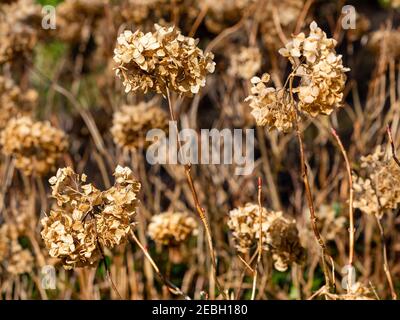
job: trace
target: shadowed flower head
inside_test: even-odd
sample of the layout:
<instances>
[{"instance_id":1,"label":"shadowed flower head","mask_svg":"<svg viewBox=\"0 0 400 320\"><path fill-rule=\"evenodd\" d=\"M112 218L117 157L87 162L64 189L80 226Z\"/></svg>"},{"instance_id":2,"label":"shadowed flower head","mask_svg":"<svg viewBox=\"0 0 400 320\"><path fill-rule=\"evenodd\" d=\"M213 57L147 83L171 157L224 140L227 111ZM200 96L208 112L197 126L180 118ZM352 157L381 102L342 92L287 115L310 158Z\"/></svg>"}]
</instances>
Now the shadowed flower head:
<instances>
[{"instance_id":1,"label":"shadowed flower head","mask_svg":"<svg viewBox=\"0 0 400 320\"><path fill-rule=\"evenodd\" d=\"M187 213L177 212L167 212L153 216L150 223L148 227L148 233L151 239L158 243L163 245L172 246L177 245L185 241L192 235L197 235L198 231L198 225L196 220L191 216Z\"/></svg>"},{"instance_id":2,"label":"shadowed flower head","mask_svg":"<svg viewBox=\"0 0 400 320\"><path fill-rule=\"evenodd\" d=\"M255 204L248 203L243 207L239 207L230 211L229 214L228 226L231 230L238 251L244 253L249 251L251 247L257 246L260 236L260 230L262 235L262 248L267 251L271 252L275 268L280 271L285 271L288 267L288 265L294 262L298 263L302 262L304 255L304 250L301 246L296 225L294 220L289 220L283 217L282 212L269 211L262 206L260 213L260 207ZM260 224L260 214L261 216L261 227Z\"/></svg>"},{"instance_id":3,"label":"shadowed flower head","mask_svg":"<svg viewBox=\"0 0 400 320\"><path fill-rule=\"evenodd\" d=\"M64 132L54 127L48 122L33 121L30 117L12 118L0 135L0 143L3 147L3 152L8 155L15 156L15 166L28 175L34 174L39 176L44 175L53 169L57 161L67 149L68 143L66 136Z\"/></svg>"},{"instance_id":4,"label":"shadowed flower head","mask_svg":"<svg viewBox=\"0 0 400 320\"><path fill-rule=\"evenodd\" d=\"M266 126L271 130L276 128L278 131L287 132L291 130L293 126L294 116L294 107L288 92L284 88L277 89L267 86L270 80L270 74L264 73L261 78L257 77L253 77L251 80L252 86L250 95L244 101L250 101L250 106L252 109L251 113L254 117L258 126Z\"/></svg>"},{"instance_id":5,"label":"shadowed flower head","mask_svg":"<svg viewBox=\"0 0 400 320\"><path fill-rule=\"evenodd\" d=\"M379 215L398 208L400 203L400 187L399 183L400 175L400 169L394 160L385 158L385 153L379 145L375 151L375 152L367 156L361 157L361 169L359 174L353 174L353 186L355 194L354 207L359 209L365 213L370 214L375 214Z\"/></svg>"},{"instance_id":6,"label":"shadowed flower head","mask_svg":"<svg viewBox=\"0 0 400 320\"><path fill-rule=\"evenodd\" d=\"M111 133L113 137L114 143L123 148L129 149L129 150L141 147L147 147L150 142L146 142L146 135L149 130L154 129L160 129L168 132L169 119L168 115L154 100L149 102L141 102L136 105L123 105L120 110L114 113L113 120L113 125L111 129Z\"/></svg>"}]
</instances>

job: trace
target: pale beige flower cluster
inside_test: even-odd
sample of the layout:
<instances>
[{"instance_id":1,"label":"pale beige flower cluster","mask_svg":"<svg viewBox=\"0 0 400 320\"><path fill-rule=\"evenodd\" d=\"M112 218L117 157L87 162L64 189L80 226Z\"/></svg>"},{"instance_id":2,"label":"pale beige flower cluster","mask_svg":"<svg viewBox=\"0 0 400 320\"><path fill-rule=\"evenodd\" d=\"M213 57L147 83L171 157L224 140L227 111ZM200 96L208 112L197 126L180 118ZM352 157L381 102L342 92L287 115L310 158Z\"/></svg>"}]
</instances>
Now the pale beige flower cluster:
<instances>
[{"instance_id":1,"label":"pale beige flower cluster","mask_svg":"<svg viewBox=\"0 0 400 320\"><path fill-rule=\"evenodd\" d=\"M198 9L196 4L199 0L124 0L120 5L120 13L125 22L132 22L143 27L152 26L154 22L162 20L164 18L168 18L164 20L170 21L171 20L168 14L174 13L187 18L195 18L198 13Z\"/></svg>"},{"instance_id":2,"label":"pale beige flower cluster","mask_svg":"<svg viewBox=\"0 0 400 320\"><path fill-rule=\"evenodd\" d=\"M230 57L230 68L228 69L228 73L233 76L239 77L245 79L249 79L253 77L259 70L261 66L262 60L261 52L258 47L240 47L238 52L232 53Z\"/></svg>"},{"instance_id":3,"label":"pale beige flower cluster","mask_svg":"<svg viewBox=\"0 0 400 320\"><path fill-rule=\"evenodd\" d=\"M296 75L301 78L300 86L292 90L297 93L299 99L298 108L314 117L319 114L325 114L329 115L332 111L341 106L346 78L345 72L350 71L342 65L342 56L336 54L335 47L337 43L336 39L328 38L325 32L320 29L314 21L310 25L310 33L307 38L303 32L293 37L292 40L283 48L278 51L281 55L288 58L291 63Z\"/></svg>"},{"instance_id":4,"label":"pale beige flower cluster","mask_svg":"<svg viewBox=\"0 0 400 320\"><path fill-rule=\"evenodd\" d=\"M317 212L318 222L318 227L325 239L330 240L334 240L337 235L342 231L346 230L346 217L342 216L337 216L337 213L333 205L328 205L324 204L319 207Z\"/></svg>"},{"instance_id":5,"label":"pale beige flower cluster","mask_svg":"<svg viewBox=\"0 0 400 320\"><path fill-rule=\"evenodd\" d=\"M395 8L396 9L400 8L400 0L390 0L390 3L391 7Z\"/></svg>"},{"instance_id":6,"label":"pale beige flower cluster","mask_svg":"<svg viewBox=\"0 0 400 320\"><path fill-rule=\"evenodd\" d=\"M325 288L322 292L321 295L322 295L329 299L334 300L376 300L376 297L373 290L362 283L361 282L357 282L352 285L352 286L351 290L349 292L341 294L337 294L329 293Z\"/></svg>"},{"instance_id":7,"label":"pale beige flower cluster","mask_svg":"<svg viewBox=\"0 0 400 320\"><path fill-rule=\"evenodd\" d=\"M207 14L205 18L205 24L208 30L214 33L220 33L226 28L240 20L248 6L257 1L255 0L220 0L216 1L212 0L197 1L199 6L201 9L203 5L207 6L208 10Z\"/></svg>"},{"instance_id":8,"label":"pale beige flower cluster","mask_svg":"<svg viewBox=\"0 0 400 320\"><path fill-rule=\"evenodd\" d=\"M114 143L123 148L129 149L130 150L142 147L147 147L150 142L146 141L146 135L149 130L154 129L160 129L167 132L169 125L169 116L159 105L156 101L152 101L148 102L141 102L136 105L123 105L120 110L114 113L113 120L113 125L111 129L111 133L113 137Z\"/></svg>"},{"instance_id":9,"label":"pale beige flower cluster","mask_svg":"<svg viewBox=\"0 0 400 320\"><path fill-rule=\"evenodd\" d=\"M268 87L267 85L270 80L270 74L264 73L261 78L257 77L253 77L251 80L252 85L251 94L244 101L250 101L250 106L252 109L251 113L254 117L258 126L266 126L271 130L276 128L278 131L287 132L292 129L295 118L293 101L292 103L289 93L283 88L277 89L273 87Z\"/></svg>"},{"instance_id":10,"label":"pale beige flower cluster","mask_svg":"<svg viewBox=\"0 0 400 320\"><path fill-rule=\"evenodd\" d=\"M122 79L126 92L130 92L141 91L146 92L150 90L166 95L167 89L189 96L199 92L200 88L205 86L207 72L214 72L215 66L213 59L213 53L208 53L204 54L202 50L197 47L198 41L192 38L183 36L175 27L166 28L155 24L155 30L153 33L149 32L145 34L139 30L133 33L126 29L118 38L116 47L114 51L114 60L117 64L116 71L116 75Z\"/></svg>"},{"instance_id":11,"label":"pale beige flower cluster","mask_svg":"<svg viewBox=\"0 0 400 320\"><path fill-rule=\"evenodd\" d=\"M376 52L378 52L389 56L393 59L398 59L400 56L400 28L392 30L379 30L372 33L369 40L369 47Z\"/></svg>"},{"instance_id":12,"label":"pale beige flower cluster","mask_svg":"<svg viewBox=\"0 0 400 320\"><path fill-rule=\"evenodd\" d=\"M64 132L54 127L48 122L34 121L29 117L21 117L9 120L5 128L0 134L0 145L2 145L2 150L5 154L15 157L15 166L28 175L44 175L54 168L57 161L67 149L68 143L66 136Z\"/></svg>"},{"instance_id":13,"label":"pale beige flower cluster","mask_svg":"<svg viewBox=\"0 0 400 320\"><path fill-rule=\"evenodd\" d=\"M165 212L153 216L150 223L148 227L148 235L157 243L168 246L175 246L187 240L190 236L194 236L198 234L198 224L196 220L189 214L185 212Z\"/></svg>"},{"instance_id":14,"label":"pale beige flower cluster","mask_svg":"<svg viewBox=\"0 0 400 320\"><path fill-rule=\"evenodd\" d=\"M105 5L108 5L109 0L66 0L57 5L57 35L62 41L74 43L78 43L85 39L84 38L88 27L95 27L99 21L99 19L103 17L105 12L104 9Z\"/></svg>"},{"instance_id":15,"label":"pale beige flower cluster","mask_svg":"<svg viewBox=\"0 0 400 320\"><path fill-rule=\"evenodd\" d=\"M379 145L373 154L361 158L361 167L364 172L359 175L353 174L353 186L355 194L354 207L359 209L365 213L379 215L398 208L400 203L400 169L394 160L385 158L385 153Z\"/></svg>"},{"instance_id":16,"label":"pale beige flower cluster","mask_svg":"<svg viewBox=\"0 0 400 320\"><path fill-rule=\"evenodd\" d=\"M257 11L256 14L260 15L260 19L261 23L260 27L263 40L268 48L270 48L274 50L279 49L279 44L282 43L278 33L282 31L285 36L290 36L295 27L300 14L305 4L305 0L282 0L278 1L272 1L264 7L262 11ZM278 30L278 23L281 30Z\"/></svg>"},{"instance_id":17,"label":"pale beige flower cluster","mask_svg":"<svg viewBox=\"0 0 400 320\"><path fill-rule=\"evenodd\" d=\"M52 195L57 201L57 207L51 211L49 216L40 220L43 227L41 234L51 257L61 259L66 269L77 267L92 266L102 257L102 251L104 247L111 248L124 242L127 238L132 226L132 219L135 214L138 201L137 195L140 189L140 184L134 177L130 168L118 166L114 171L115 185L106 191L100 191L90 183L86 183L86 175L79 176L69 167L59 169L56 176L52 177L49 181L52 186Z\"/></svg>"},{"instance_id":18,"label":"pale beige flower cluster","mask_svg":"<svg viewBox=\"0 0 400 320\"><path fill-rule=\"evenodd\" d=\"M36 90L31 89L23 91L16 85L12 79L0 75L0 131L4 128L9 120L14 117L20 116L29 115L36 106L38 99L38 94Z\"/></svg>"},{"instance_id":19,"label":"pale beige flower cluster","mask_svg":"<svg viewBox=\"0 0 400 320\"><path fill-rule=\"evenodd\" d=\"M38 34L37 30L29 23L34 19L40 18L41 8L34 0L19 0L8 4L0 4L0 64L11 61L31 53L37 42Z\"/></svg>"},{"instance_id":20,"label":"pale beige flower cluster","mask_svg":"<svg viewBox=\"0 0 400 320\"><path fill-rule=\"evenodd\" d=\"M17 275L31 272L32 270L34 259L31 253L28 249L24 249L19 242L19 237L24 235L26 221L21 221L21 219L26 220L26 215L20 214L18 223L5 223L0 226L0 271L2 266L8 273L13 275Z\"/></svg>"},{"instance_id":21,"label":"pale beige flower cluster","mask_svg":"<svg viewBox=\"0 0 400 320\"><path fill-rule=\"evenodd\" d=\"M301 263L304 255L304 250L301 246L297 228L294 220L289 220L282 215L282 212L269 211L264 207L260 210L259 205L248 203L243 207L239 207L234 209L229 212L228 226L231 230L238 251L244 253L248 252L251 247L257 246L260 236L260 230L261 232L262 249L271 252L274 263L274 267L279 271L285 271L292 262ZM261 229L260 226L260 213L261 215Z\"/></svg>"}]
</instances>

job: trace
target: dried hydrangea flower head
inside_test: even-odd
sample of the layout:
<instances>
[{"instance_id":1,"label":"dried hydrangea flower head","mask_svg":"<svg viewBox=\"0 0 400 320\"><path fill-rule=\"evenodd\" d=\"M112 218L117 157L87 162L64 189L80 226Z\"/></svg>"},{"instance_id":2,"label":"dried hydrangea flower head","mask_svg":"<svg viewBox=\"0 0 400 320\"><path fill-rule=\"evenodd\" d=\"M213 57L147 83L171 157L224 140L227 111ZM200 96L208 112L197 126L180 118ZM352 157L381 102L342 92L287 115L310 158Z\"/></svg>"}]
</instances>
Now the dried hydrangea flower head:
<instances>
[{"instance_id":1,"label":"dried hydrangea flower head","mask_svg":"<svg viewBox=\"0 0 400 320\"><path fill-rule=\"evenodd\" d=\"M258 47L241 47L238 52L231 54L230 59L230 67L227 72L231 75L245 79L249 79L253 77L257 73L261 66L262 58L261 53Z\"/></svg>"},{"instance_id":2,"label":"dried hydrangea flower head","mask_svg":"<svg viewBox=\"0 0 400 320\"><path fill-rule=\"evenodd\" d=\"M384 51L384 54L389 56L393 59L398 59L400 56L400 28L393 30L379 30L372 33L369 40L368 45L374 52L381 53Z\"/></svg>"},{"instance_id":3,"label":"dried hydrangea flower head","mask_svg":"<svg viewBox=\"0 0 400 320\"><path fill-rule=\"evenodd\" d=\"M399 9L400 7L400 0L390 0L390 4L392 8Z\"/></svg>"},{"instance_id":4,"label":"dried hydrangea flower head","mask_svg":"<svg viewBox=\"0 0 400 320\"><path fill-rule=\"evenodd\" d=\"M261 25L260 26L262 37L266 45L266 47L276 51L280 47L277 47L281 41L279 37L279 32L282 32L289 37L294 28L305 3L305 0L281 0L279 1L274 1L264 7L262 11L257 12L260 16ZM281 31L277 29L277 25L276 21L279 21L279 24Z\"/></svg>"},{"instance_id":5,"label":"dried hydrangea flower head","mask_svg":"<svg viewBox=\"0 0 400 320\"><path fill-rule=\"evenodd\" d=\"M292 40L283 48L279 50L280 54L289 59L296 76L300 78L300 86L292 90L297 93L299 101L298 106L300 110L307 113L312 116L320 114L325 114L329 115L332 111L341 106L346 78L345 72L351 70L344 67L342 63L342 56L336 54L335 47L337 43L336 39L328 38L325 32L320 29L314 21L310 25L310 33L307 38L303 32L293 37Z\"/></svg>"},{"instance_id":6,"label":"dried hydrangea flower head","mask_svg":"<svg viewBox=\"0 0 400 320\"><path fill-rule=\"evenodd\" d=\"M81 42L84 38L88 27L94 28L98 22L98 20L104 16L104 6L108 4L108 0L66 0L57 5L57 37L66 42L75 43Z\"/></svg>"},{"instance_id":7,"label":"dried hydrangea flower head","mask_svg":"<svg viewBox=\"0 0 400 320\"><path fill-rule=\"evenodd\" d=\"M102 249L105 247L110 249L126 240L132 226L132 219L135 214L138 201L137 195L140 189L140 184L134 177L130 168L118 166L114 172L115 180L114 186L102 192L86 181L86 175L79 176L69 167L59 169L56 175L49 180L52 187L52 197L57 200L57 207L51 211L49 216L40 220L43 227L41 234L51 257L61 259L66 269L76 267L93 266L102 256Z\"/></svg>"},{"instance_id":8,"label":"dried hydrangea flower head","mask_svg":"<svg viewBox=\"0 0 400 320\"><path fill-rule=\"evenodd\" d=\"M208 9L207 14L205 18L205 24L209 31L217 34L221 32L226 28L234 24L239 21L244 14L246 9L253 3L255 3L255 0L221 0L217 1L211 0L206 0L202 1L198 1L200 5L206 5Z\"/></svg>"},{"instance_id":9,"label":"dried hydrangea flower head","mask_svg":"<svg viewBox=\"0 0 400 320\"><path fill-rule=\"evenodd\" d=\"M295 118L294 111L294 106L289 94L284 88L277 89L267 86L270 80L270 74L264 73L261 78L257 77L253 77L251 80L252 85L251 94L244 101L250 101L250 106L252 109L251 113L254 117L258 126L267 126L270 130L275 129L284 132L288 132L292 129Z\"/></svg>"},{"instance_id":10,"label":"dried hydrangea flower head","mask_svg":"<svg viewBox=\"0 0 400 320\"><path fill-rule=\"evenodd\" d=\"M359 282L355 282L352 286L348 293L340 294L334 294L330 293L325 289L319 294L324 296L328 299L335 300L376 300L376 297L373 290L363 284Z\"/></svg>"},{"instance_id":11,"label":"dried hydrangea flower head","mask_svg":"<svg viewBox=\"0 0 400 320\"><path fill-rule=\"evenodd\" d=\"M345 224L346 226L346 217L342 216L337 216L337 211L333 205L328 205L324 204L319 207L317 214L318 218L318 225L319 229L323 235L326 240L334 240L337 235L341 232L346 230ZM310 215L306 215L307 217Z\"/></svg>"},{"instance_id":12,"label":"dried hydrangea flower head","mask_svg":"<svg viewBox=\"0 0 400 320\"><path fill-rule=\"evenodd\" d=\"M175 27L166 28L155 24L155 32L149 32L145 34L139 30L133 33L126 29L118 38L116 47L114 51L114 60L117 64L116 73L123 81L126 92L137 91L137 90L145 92L151 90L166 95L167 89L189 96L198 92L200 88L205 86L206 78L206 73L214 71L215 67L213 60L213 53L208 53L204 54L202 50L197 47L197 41L192 38L183 36Z\"/></svg>"},{"instance_id":13,"label":"dried hydrangea flower head","mask_svg":"<svg viewBox=\"0 0 400 320\"><path fill-rule=\"evenodd\" d=\"M168 114L158 105L156 101L152 101L148 102L141 102L137 105L123 105L120 110L114 113L113 120L113 125L111 129L111 133L113 137L114 143L123 148L131 150L141 147L146 147L151 143L146 140L146 135L149 130L154 129L160 129L167 132L168 131L169 119Z\"/></svg>"},{"instance_id":14,"label":"dried hydrangea flower head","mask_svg":"<svg viewBox=\"0 0 400 320\"><path fill-rule=\"evenodd\" d=\"M261 208L261 227L262 249L271 252L275 268L279 271L285 271L288 267L292 262L301 263L304 257L304 250L301 246L295 220L289 220L283 217L282 212L269 211L265 208ZM251 247L257 246L260 236L260 207L256 204L247 203L244 207L235 208L229 212L228 226L231 230L238 251L245 253L249 251Z\"/></svg>"},{"instance_id":15,"label":"dried hydrangea flower head","mask_svg":"<svg viewBox=\"0 0 400 320\"><path fill-rule=\"evenodd\" d=\"M0 75L0 131L4 128L9 120L14 117L21 116L26 116L31 114L32 110L36 107L38 99L38 94L36 90L30 89L23 91L16 85L12 79Z\"/></svg>"},{"instance_id":16,"label":"dried hydrangea flower head","mask_svg":"<svg viewBox=\"0 0 400 320\"><path fill-rule=\"evenodd\" d=\"M155 215L151 218L151 221L148 227L148 235L157 243L168 246L175 246L186 241L191 236L197 235L198 231L198 224L196 220L191 216L187 213L183 212L167 212Z\"/></svg>"},{"instance_id":17,"label":"dried hydrangea flower head","mask_svg":"<svg viewBox=\"0 0 400 320\"><path fill-rule=\"evenodd\" d=\"M189 23L193 23L193 19L197 17L199 10L196 5L199 0L126 0L121 2L117 9L122 17L122 21L128 23L134 23L135 25L139 25L146 30L149 26L151 28L155 22L164 20L167 21L172 21L172 14L177 14Z\"/></svg>"},{"instance_id":18,"label":"dried hydrangea flower head","mask_svg":"<svg viewBox=\"0 0 400 320\"><path fill-rule=\"evenodd\" d=\"M0 226L0 271L2 267L7 272L13 275L19 275L25 273L30 273L32 270L34 262L34 258L29 250L22 247L19 242L19 238L24 236L25 228L27 224L27 217L23 212L18 222L7 222ZM22 219L26 221L21 221Z\"/></svg>"},{"instance_id":19,"label":"dried hydrangea flower head","mask_svg":"<svg viewBox=\"0 0 400 320\"><path fill-rule=\"evenodd\" d=\"M33 27L30 22L33 20L41 19L41 11L40 6L33 0L19 0L9 4L1 4L0 7L0 65L6 62L10 62L22 56L23 57L30 53L36 44L38 36L36 28Z\"/></svg>"},{"instance_id":20,"label":"dried hydrangea flower head","mask_svg":"<svg viewBox=\"0 0 400 320\"><path fill-rule=\"evenodd\" d=\"M0 135L0 143L3 147L3 152L7 155L12 155L15 159L15 166L28 175L36 175L40 176L46 174L53 169L57 161L67 149L68 145L67 139L64 132L54 127L48 122L33 121L30 117L22 117L20 118L14 118L9 121Z\"/></svg>"},{"instance_id":21,"label":"dried hydrangea flower head","mask_svg":"<svg viewBox=\"0 0 400 320\"><path fill-rule=\"evenodd\" d=\"M361 167L363 172L359 175L353 174L353 185L355 196L354 203L354 207L359 209L363 212L369 214L374 214L379 215L397 209L400 203L400 187L399 183L400 175L400 169L393 159L387 157L381 147L379 145L375 150L375 152L367 156L361 157Z\"/></svg>"}]
</instances>

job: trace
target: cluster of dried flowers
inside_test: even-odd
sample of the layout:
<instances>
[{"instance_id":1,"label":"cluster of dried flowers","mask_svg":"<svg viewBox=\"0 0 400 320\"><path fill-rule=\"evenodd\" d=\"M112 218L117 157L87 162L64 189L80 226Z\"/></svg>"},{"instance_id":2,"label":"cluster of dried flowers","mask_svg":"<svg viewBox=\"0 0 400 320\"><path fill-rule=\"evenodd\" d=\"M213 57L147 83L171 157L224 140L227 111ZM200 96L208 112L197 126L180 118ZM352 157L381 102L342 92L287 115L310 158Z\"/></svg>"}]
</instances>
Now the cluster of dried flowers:
<instances>
[{"instance_id":1,"label":"cluster of dried flowers","mask_svg":"<svg viewBox=\"0 0 400 320\"><path fill-rule=\"evenodd\" d=\"M334 240L337 235L345 230L345 226L347 221L346 217L337 215L338 213L333 205L327 205L325 204L320 206L317 213L318 221L317 225L326 240Z\"/></svg>"},{"instance_id":2,"label":"cluster of dried flowers","mask_svg":"<svg viewBox=\"0 0 400 320\"><path fill-rule=\"evenodd\" d=\"M157 128L167 132L168 130L168 122L169 116L159 105L155 100L147 102L141 102L136 105L123 105L120 110L114 113L113 120L113 124L111 131L113 137L114 143L123 148L131 150L142 147L146 147L151 142L146 142L146 134L149 130Z\"/></svg>"},{"instance_id":3,"label":"cluster of dried flowers","mask_svg":"<svg viewBox=\"0 0 400 320\"><path fill-rule=\"evenodd\" d=\"M300 86L292 90L297 93L299 100L298 108L314 117L319 114L329 114L341 105L346 78L345 72L351 70L344 67L342 63L342 56L336 54L335 48L337 41L332 38L328 38L325 32L317 26L316 22L310 23L310 33L307 38L303 32L297 35L283 48L278 51L281 55L288 58L291 63L296 76L300 77Z\"/></svg>"},{"instance_id":4,"label":"cluster of dried flowers","mask_svg":"<svg viewBox=\"0 0 400 320\"><path fill-rule=\"evenodd\" d=\"M70 43L78 43L84 40L88 35L92 28L96 27L99 21L104 15L104 9L105 5L108 5L109 0L93 0L89 1L83 0L66 0L57 5L57 37L61 40Z\"/></svg>"},{"instance_id":5,"label":"cluster of dried flowers","mask_svg":"<svg viewBox=\"0 0 400 320\"><path fill-rule=\"evenodd\" d=\"M187 240L191 235L197 235L198 231L198 223L192 216L185 212L166 212L153 216L150 223L148 227L148 235L157 243L168 246L175 246Z\"/></svg>"},{"instance_id":6,"label":"cluster of dried flowers","mask_svg":"<svg viewBox=\"0 0 400 320\"><path fill-rule=\"evenodd\" d=\"M37 30L32 25L32 20L36 20L40 19L40 6L33 0L20 0L10 3L0 4L0 65L13 60L21 56L25 56L31 52L37 41L38 37Z\"/></svg>"},{"instance_id":7,"label":"cluster of dried flowers","mask_svg":"<svg viewBox=\"0 0 400 320\"><path fill-rule=\"evenodd\" d=\"M251 80L253 85L250 96L245 100L250 102L253 116L259 126L267 126L271 129L276 128L280 131L287 132L291 129L296 118L294 112L298 109L314 117L319 114L329 114L335 109L341 106L346 78L345 72L349 69L342 66L342 56L335 53L336 40L327 37L325 32L320 29L314 21L310 26L310 33L307 38L303 32L297 35L278 52L292 63L293 72L286 81L285 86L289 83L289 88L279 88L267 87L266 83L271 79L267 73L260 78L254 76ZM300 83L298 87L292 88L294 77L300 77ZM297 93L298 101L293 98Z\"/></svg>"},{"instance_id":8,"label":"cluster of dried flowers","mask_svg":"<svg viewBox=\"0 0 400 320\"><path fill-rule=\"evenodd\" d=\"M38 99L38 94L35 90L31 89L23 91L20 87L16 85L12 79L0 75L0 131L4 128L9 120L14 117L29 115L36 106Z\"/></svg>"},{"instance_id":9,"label":"cluster of dried flowers","mask_svg":"<svg viewBox=\"0 0 400 320\"><path fill-rule=\"evenodd\" d=\"M139 90L145 92L151 90L166 95L168 89L186 95L191 95L197 93L201 87L205 86L205 80L207 72L213 72L215 68L215 64L213 61L213 53L208 53L204 54L202 50L197 47L197 41L192 38L183 36L175 27L166 28L155 24L155 32L149 32L145 34L139 30L133 33L126 29L118 38L118 42L114 52L114 60L117 64L116 73L123 81L126 93Z\"/></svg>"},{"instance_id":10,"label":"cluster of dried flowers","mask_svg":"<svg viewBox=\"0 0 400 320\"><path fill-rule=\"evenodd\" d=\"M31 272L33 265L34 259L29 249L24 249L19 242L19 237L25 236L28 216L20 211L17 221L5 223L0 226L0 270L2 268L9 273L13 275L17 275Z\"/></svg>"},{"instance_id":11,"label":"cluster of dried flowers","mask_svg":"<svg viewBox=\"0 0 400 320\"><path fill-rule=\"evenodd\" d=\"M249 79L253 77L259 70L261 66L262 60L261 52L258 47L241 47L238 52L233 53L230 58L230 68L228 69L228 73L234 76L239 77L245 79Z\"/></svg>"},{"instance_id":12,"label":"cluster of dried flowers","mask_svg":"<svg viewBox=\"0 0 400 320\"><path fill-rule=\"evenodd\" d=\"M266 1L269 2L262 10L256 12L261 22L261 29L263 40L267 47L273 50L278 49L279 42L280 37L279 33L282 32L286 37L290 35L296 25L299 16L305 4L305 0L281 0L279 1Z\"/></svg>"},{"instance_id":13,"label":"cluster of dried flowers","mask_svg":"<svg viewBox=\"0 0 400 320\"><path fill-rule=\"evenodd\" d=\"M68 143L66 136L64 132L54 127L48 122L34 121L29 117L21 117L9 120L6 126L0 135L0 145L2 145L2 150L5 154L15 157L15 166L28 175L44 175L54 168L57 161L67 149Z\"/></svg>"},{"instance_id":14,"label":"cluster of dried flowers","mask_svg":"<svg viewBox=\"0 0 400 320\"><path fill-rule=\"evenodd\" d=\"M400 175L400 169L393 159L387 159L385 156L385 152L379 145L373 154L367 156L361 157L361 167L363 172L359 175L353 174L353 186L355 195L354 206L355 208L359 208L363 213L379 215L398 208L400 203L400 187L399 183Z\"/></svg>"},{"instance_id":15,"label":"cluster of dried flowers","mask_svg":"<svg viewBox=\"0 0 400 320\"><path fill-rule=\"evenodd\" d=\"M325 290L320 294L324 296L328 299L331 300L376 300L376 297L372 289L366 286L360 282L355 282L352 286L348 293L340 294L336 294L330 293Z\"/></svg>"},{"instance_id":16,"label":"cluster of dried flowers","mask_svg":"<svg viewBox=\"0 0 400 320\"><path fill-rule=\"evenodd\" d=\"M239 207L234 209L229 212L228 226L231 230L238 251L244 253L248 252L251 247L256 246L260 238L260 230L261 232L262 249L271 252L275 268L280 271L285 271L291 263L301 263L304 256L304 250L301 245L295 220L290 220L284 217L281 212L270 211L263 207L260 209L259 205L248 203L243 207Z\"/></svg>"},{"instance_id":17,"label":"cluster of dried flowers","mask_svg":"<svg viewBox=\"0 0 400 320\"><path fill-rule=\"evenodd\" d=\"M61 259L65 268L69 269L75 267L92 266L102 257L103 247L111 248L126 241L133 224L132 219L136 213L138 202L137 196L140 189L140 183L135 179L131 170L126 167L117 166L114 173L116 183L110 188L102 192L90 183L86 183L86 175L79 176L69 167L59 169L56 176L52 177L49 181L52 186L52 197L58 201L55 209L51 210L50 215L40 220L43 227L41 234L46 246L49 251L50 256Z\"/></svg>"},{"instance_id":18,"label":"cluster of dried flowers","mask_svg":"<svg viewBox=\"0 0 400 320\"><path fill-rule=\"evenodd\" d=\"M205 19L205 24L209 31L216 33L219 33L227 27L235 23L240 20L244 13L247 8L253 3L255 3L255 0L223 0L217 1L209 0L205 0L203 5L207 6L208 10L207 15ZM201 3L201 1L198 2Z\"/></svg>"},{"instance_id":19,"label":"cluster of dried flowers","mask_svg":"<svg viewBox=\"0 0 400 320\"><path fill-rule=\"evenodd\" d=\"M394 30L379 30L372 33L369 42L369 47L375 52L386 55L393 59L400 59L400 29L396 29Z\"/></svg>"},{"instance_id":20,"label":"cluster of dried flowers","mask_svg":"<svg viewBox=\"0 0 400 320\"><path fill-rule=\"evenodd\" d=\"M275 129L286 133L292 129L295 118L293 102L288 92L282 88L275 89L274 87L268 87L267 85L270 80L270 74L264 73L261 78L257 77L253 77L251 80L252 86L251 91L251 95L244 100L246 101L250 101L250 106L252 109L251 113L254 117L258 126L267 126L270 130Z\"/></svg>"}]
</instances>

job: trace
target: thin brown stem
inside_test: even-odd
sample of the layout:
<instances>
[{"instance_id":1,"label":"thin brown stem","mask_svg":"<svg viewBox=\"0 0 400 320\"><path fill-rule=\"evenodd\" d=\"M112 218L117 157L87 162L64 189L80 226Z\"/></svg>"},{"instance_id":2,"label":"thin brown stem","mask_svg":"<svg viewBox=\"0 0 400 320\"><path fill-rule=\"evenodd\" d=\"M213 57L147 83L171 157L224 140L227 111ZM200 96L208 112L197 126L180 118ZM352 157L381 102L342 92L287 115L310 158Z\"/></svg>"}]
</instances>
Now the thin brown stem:
<instances>
[{"instance_id":1,"label":"thin brown stem","mask_svg":"<svg viewBox=\"0 0 400 320\"><path fill-rule=\"evenodd\" d=\"M258 243L257 252L258 252L257 259L254 269L254 273L252 291L251 300L254 300L255 296L257 279L258 275L258 266L261 260L262 252L262 182L261 177L258 177L258 195L259 215L259 239Z\"/></svg>"},{"instance_id":2,"label":"thin brown stem","mask_svg":"<svg viewBox=\"0 0 400 320\"><path fill-rule=\"evenodd\" d=\"M212 263L214 279L218 289L225 299L228 299L218 279L217 274L217 269L216 258L213 245L210 227L203 207L201 207L191 174L191 164L189 163L184 164L185 175L188 182L189 186L193 199L196 210L204 226L208 245L211 257L211 263ZM178 132L178 128L171 100L169 89L167 87L167 96L170 114L171 120L174 122L176 131ZM181 142L177 136L180 152L182 152L182 147Z\"/></svg>"},{"instance_id":3,"label":"thin brown stem","mask_svg":"<svg viewBox=\"0 0 400 320\"><path fill-rule=\"evenodd\" d=\"M396 151L393 140L391 132L389 125L387 127L387 132L389 139L390 145L391 143L392 156L397 165L400 167L400 161L397 156Z\"/></svg>"},{"instance_id":4,"label":"thin brown stem","mask_svg":"<svg viewBox=\"0 0 400 320\"><path fill-rule=\"evenodd\" d=\"M382 253L384 261L383 264L384 270L389 286L391 294L393 300L397 300L397 294L395 290L387 259L387 250L385 238L384 231L383 227L381 223L381 218L377 215L375 215L376 220L380 233L381 240L382 246Z\"/></svg>"},{"instance_id":5,"label":"thin brown stem","mask_svg":"<svg viewBox=\"0 0 400 320\"><path fill-rule=\"evenodd\" d=\"M354 225L353 200L354 194L353 183L350 163L348 159L347 153L344 148L340 138L337 133L335 129L331 128L332 133L336 140L343 155L346 165L346 169L349 181L349 259L348 263L351 267L353 265L354 257L354 236L355 232Z\"/></svg>"},{"instance_id":6,"label":"thin brown stem","mask_svg":"<svg viewBox=\"0 0 400 320\"><path fill-rule=\"evenodd\" d=\"M293 72L290 76L289 85L289 89L291 100L296 109L293 110L294 114L294 125L297 138L299 146L301 173L302 179L304 184L307 201L310 213L310 220L313 232L316 239L321 249L321 257L322 267L325 278L326 287L328 291L335 288L335 284L333 280L331 284L331 282L327 266L326 257L331 258L327 253L327 249L325 243L322 238L319 231L317 224L317 219L315 211L311 189L308 176L308 172L307 165L305 160L304 147L302 136L299 125L298 120L298 112L297 107L295 104L293 94Z\"/></svg>"},{"instance_id":7,"label":"thin brown stem","mask_svg":"<svg viewBox=\"0 0 400 320\"><path fill-rule=\"evenodd\" d=\"M191 300L189 296L183 292L182 291L182 290L173 284L173 283L163 276L158 267L146 249L141 243L132 230L130 232L131 237L134 241L139 247L145 256L147 260L148 260L158 276L168 289L173 294L182 296L185 300Z\"/></svg>"}]
</instances>

